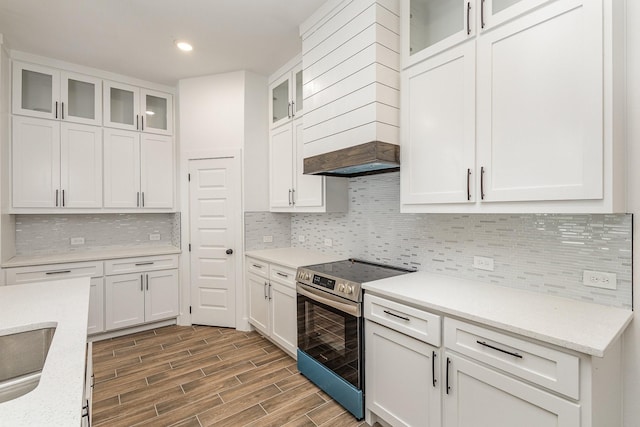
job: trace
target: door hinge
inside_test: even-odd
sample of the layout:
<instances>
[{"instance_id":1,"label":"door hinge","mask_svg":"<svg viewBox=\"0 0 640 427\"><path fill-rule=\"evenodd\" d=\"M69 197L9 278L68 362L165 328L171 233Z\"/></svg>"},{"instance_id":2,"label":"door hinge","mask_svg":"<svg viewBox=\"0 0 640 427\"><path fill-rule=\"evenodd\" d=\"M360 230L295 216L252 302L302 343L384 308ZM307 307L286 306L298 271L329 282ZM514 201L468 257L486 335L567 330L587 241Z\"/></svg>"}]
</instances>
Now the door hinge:
<instances>
[{"instance_id":1,"label":"door hinge","mask_svg":"<svg viewBox=\"0 0 640 427\"><path fill-rule=\"evenodd\" d=\"M190 172L188 175L188 180L190 183Z\"/></svg>"},{"instance_id":2,"label":"door hinge","mask_svg":"<svg viewBox=\"0 0 640 427\"><path fill-rule=\"evenodd\" d=\"M191 244L188 244L188 251L191 252Z\"/></svg>"},{"instance_id":3,"label":"door hinge","mask_svg":"<svg viewBox=\"0 0 640 427\"><path fill-rule=\"evenodd\" d=\"M190 306L189 308L189 312L191 315L192 311L192 306Z\"/></svg>"}]
</instances>

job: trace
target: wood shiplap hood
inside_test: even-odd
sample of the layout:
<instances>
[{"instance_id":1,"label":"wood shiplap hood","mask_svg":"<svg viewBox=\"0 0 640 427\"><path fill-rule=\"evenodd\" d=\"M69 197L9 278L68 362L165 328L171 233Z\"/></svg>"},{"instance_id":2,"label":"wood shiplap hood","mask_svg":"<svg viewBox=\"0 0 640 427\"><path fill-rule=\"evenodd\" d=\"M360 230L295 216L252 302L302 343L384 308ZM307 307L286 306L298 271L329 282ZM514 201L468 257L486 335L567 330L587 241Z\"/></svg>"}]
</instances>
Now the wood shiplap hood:
<instances>
[{"instance_id":1,"label":"wood shiplap hood","mask_svg":"<svg viewBox=\"0 0 640 427\"><path fill-rule=\"evenodd\" d=\"M348 177L395 171L399 170L399 91L400 87L399 28L399 0L330 0L300 27L303 43L303 89L304 103L303 132L304 173Z\"/></svg>"}]
</instances>

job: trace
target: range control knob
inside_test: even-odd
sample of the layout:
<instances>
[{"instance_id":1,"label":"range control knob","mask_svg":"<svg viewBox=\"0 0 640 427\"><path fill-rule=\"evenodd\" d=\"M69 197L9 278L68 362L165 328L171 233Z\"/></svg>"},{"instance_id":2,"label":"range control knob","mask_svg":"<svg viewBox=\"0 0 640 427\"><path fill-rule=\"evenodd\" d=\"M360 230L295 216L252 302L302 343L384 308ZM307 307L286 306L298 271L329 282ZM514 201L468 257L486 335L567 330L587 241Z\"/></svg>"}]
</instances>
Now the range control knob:
<instances>
[{"instance_id":1,"label":"range control knob","mask_svg":"<svg viewBox=\"0 0 640 427\"><path fill-rule=\"evenodd\" d=\"M305 273L304 275L304 279L306 280L310 280L311 276L310 273Z\"/></svg>"},{"instance_id":2,"label":"range control knob","mask_svg":"<svg viewBox=\"0 0 640 427\"><path fill-rule=\"evenodd\" d=\"M354 289L353 285L347 285L346 288L345 292L349 295L354 293Z\"/></svg>"},{"instance_id":3,"label":"range control knob","mask_svg":"<svg viewBox=\"0 0 640 427\"><path fill-rule=\"evenodd\" d=\"M345 284L343 283L339 283L337 286L337 290L340 292L344 292L345 290Z\"/></svg>"}]
</instances>

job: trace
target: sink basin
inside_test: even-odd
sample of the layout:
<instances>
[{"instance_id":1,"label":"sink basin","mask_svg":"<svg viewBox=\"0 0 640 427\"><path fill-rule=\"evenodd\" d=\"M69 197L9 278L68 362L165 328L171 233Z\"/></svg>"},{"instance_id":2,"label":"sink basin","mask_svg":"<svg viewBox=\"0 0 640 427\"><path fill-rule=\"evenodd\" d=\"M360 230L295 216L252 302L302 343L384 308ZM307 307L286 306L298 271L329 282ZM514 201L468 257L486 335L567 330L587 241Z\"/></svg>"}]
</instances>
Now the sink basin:
<instances>
[{"instance_id":1,"label":"sink basin","mask_svg":"<svg viewBox=\"0 0 640 427\"><path fill-rule=\"evenodd\" d=\"M0 402L11 400L28 393L36 388L39 383L41 374L55 331L55 327L32 330L9 335L0 336Z\"/></svg>"}]
</instances>

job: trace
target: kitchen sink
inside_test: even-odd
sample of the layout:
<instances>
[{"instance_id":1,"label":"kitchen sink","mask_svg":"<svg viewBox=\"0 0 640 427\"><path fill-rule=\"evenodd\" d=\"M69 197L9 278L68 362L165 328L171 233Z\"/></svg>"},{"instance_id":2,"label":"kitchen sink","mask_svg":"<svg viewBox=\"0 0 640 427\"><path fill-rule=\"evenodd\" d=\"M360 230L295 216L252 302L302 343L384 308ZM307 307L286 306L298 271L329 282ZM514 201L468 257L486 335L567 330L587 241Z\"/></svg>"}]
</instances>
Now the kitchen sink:
<instances>
[{"instance_id":1,"label":"kitchen sink","mask_svg":"<svg viewBox=\"0 0 640 427\"><path fill-rule=\"evenodd\" d=\"M56 328L51 327L32 330L8 335L0 336L0 403L14 399L30 392L38 386L41 374Z\"/></svg>"}]
</instances>

